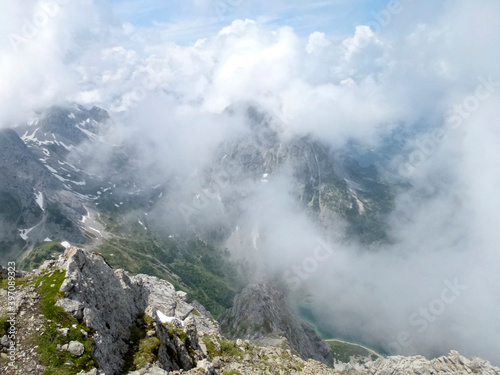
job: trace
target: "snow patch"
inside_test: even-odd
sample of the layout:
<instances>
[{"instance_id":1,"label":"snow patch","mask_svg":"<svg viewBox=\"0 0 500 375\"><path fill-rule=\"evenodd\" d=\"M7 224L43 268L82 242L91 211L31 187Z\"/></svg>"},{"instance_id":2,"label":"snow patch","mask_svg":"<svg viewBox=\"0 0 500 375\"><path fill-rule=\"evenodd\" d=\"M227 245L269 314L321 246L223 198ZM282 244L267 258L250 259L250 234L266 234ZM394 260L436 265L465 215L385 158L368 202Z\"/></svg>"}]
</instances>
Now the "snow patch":
<instances>
[{"instance_id":1,"label":"snow patch","mask_svg":"<svg viewBox=\"0 0 500 375\"><path fill-rule=\"evenodd\" d=\"M78 125L76 125L76 129L77 128L85 134L91 139L92 139L96 138L96 134L93 133L83 128Z\"/></svg>"},{"instance_id":2,"label":"snow patch","mask_svg":"<svg viewBox=\"0 0 500 375\"><path fill-rule=\"evenodd\" d=\"M64 178L59 175L57 170L48 165L45 165L48 170L58 179L63 182L69 182L73 184L82 186L86 185L86 181L82 181L80 182L74 181L67 179ZM69 186L65 184L65 186L67 189L72 190ZM71 176L70 177L72 176L68 174L67 176Z\"/></svg>"},{"instance_id":3,"label":"snow patch","mask_svg":"<svg viewBox=\"0 0 500 375\"><path fill-rule=\"evenodd\" d=\"M356 202L358 206L359 212L360 214L364 214L365 212L365 210L363 202L360 200L359 199L355 193L352 189L349 189L351 193L351 194L356 201Z\"/></svg>"},{"instance_id":4,"label":"snow patch","mask_svg":"<svg viewBox=\"0 0 500 375\"><path fill-rule=\"evenodd\" d=\"M177 321L182 325L180 326L184 326L184 322L179 319L175 317L169 317L162 313L161 311L157 310L157 315L161 323L165 324L166 323L174 323L172 322Z\"/></svg>"},{"instance_id":5,"label":"snow patch","mask_svg":"<svg viewBox=\"0 0 500 375\"><path fill-rule=\"evenodd\" d=\"M50 166L48 165L46 165L46 167L51 173L56 174L58 173L57 170L56 170Z\"/></svg>"},{"instance_id":6,"label":"snow patch","mask_svg":"<svg viewBox=\"0 0 500 375\"><path fill-rule=\"evenodd\" d=\"M69 146L60 141L59 140L58 145L59 145L63 147L67 150L69 150L67 151L74 149L72 148L76 148L72 145Z\"/></svg>"},{"instance_id":7,"label":"snow patch","mask_svg":"<svg viewBox=\"0 0 500 375\"><path fill-rule=\"evenodd\" d=\"M31 135L28 135L28 131L26 131L24 135L21 138L24 142L29 141L38 141L36 137L35 136L39 128L38 129L37 127Z\"/></svg>"},{"instance_id":8,"label":"snow patch","mask_svg":"<svg viewBox=\"0 0 500 375\"><path fill-rule=\"evenodd\" d=\"M87 208L84 206L85 209L87 213L86 215L82 216L82 218L81 222L83 223L87 222L85 221L90 218L90 214Z\"/></svg>"},{"instance_id":9,"label":"snow patch","mask_svg":"<svg viewBox=\"0 0 500 375\"><path fill-rule=\"evenodd\" d=\"M75 171L80 172L82 171L73 165L67 162L63 162L59 160L58 159L58 164L60 165L64 165L68 166Z\"/></svg>"},{"instance_id":10,"label":"snow patch","mask_svg":"<svg viewBox=\"0 0 500 375\"><path fill-rule=\"evenodd\" d=\"M88 228L96 232L102 237L103 237L102 233L98 230L92 227L90 227Z\"/></svg>"},{"instance_id":11,"label":"snow patch","mask_svg":"<svg viewBox=\"0 0 500 375\"><path fill-rule=\"evenodd\" d=\"M41 192L35 192L36 202L42 210L43 211L45 211L44 206L44 202L43 193Z\"/></svg>"},{"instance_id":12,"label":"snow patch","mask_svg":"<svg viewBox=\"0 0 500 375\"><path fill-rule=\"evenodd\" d=\"M28 235L37 225L33 227L28 229L19 229L21 238L25 241L28 239Z\"/></svg>"}]
</instances>

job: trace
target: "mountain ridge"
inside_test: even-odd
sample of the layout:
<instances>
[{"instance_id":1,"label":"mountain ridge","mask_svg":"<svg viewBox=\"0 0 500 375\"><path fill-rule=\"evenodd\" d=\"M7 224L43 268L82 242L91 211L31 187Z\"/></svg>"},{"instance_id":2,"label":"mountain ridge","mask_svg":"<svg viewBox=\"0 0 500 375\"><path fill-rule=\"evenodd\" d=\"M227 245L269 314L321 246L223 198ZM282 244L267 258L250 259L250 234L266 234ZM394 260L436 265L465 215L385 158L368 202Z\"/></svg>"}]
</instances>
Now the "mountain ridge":
<instances>
[{"instance_id":1,"label":"mountain ridge","mask_svg":"<svg viewBox=\"0 0 500 375\"><path fill-rule=\"evenodd\" d=\"M17 329L21 339L17 347L17 368L9 367L6 351L10 344L8 335L1 337L0 369L6 374L40 374L58 370L60 374L100 375L130 374L135 375L201 374L210 375L229 373L247 375L273 373L306 374L394 375L423 374L453 374L474 373L490 375L500 375L500 369L479 358L466 358L453 351L448 355L430 361L422 357L389 357L361 364L351 363L332 368L313 360L304 361L290 349L268 346L257 346L242 340L230 341L219 334L219 325L205 311L185 302L186 295L176 290L167 282L145 275L130 276L126 271L112 269L101 256L75 247L70 247L58 259L45 262L36 272L17 276L18 293L16 297ZM0 290L0 301L8 298L7 290L3 286ZM5 314L7 304L0 303L0 317ZM10 329L3 319L1 327L3 333ZM37 351L37 341L42 355L27 355Z\"/></svg>"}]
</instances>

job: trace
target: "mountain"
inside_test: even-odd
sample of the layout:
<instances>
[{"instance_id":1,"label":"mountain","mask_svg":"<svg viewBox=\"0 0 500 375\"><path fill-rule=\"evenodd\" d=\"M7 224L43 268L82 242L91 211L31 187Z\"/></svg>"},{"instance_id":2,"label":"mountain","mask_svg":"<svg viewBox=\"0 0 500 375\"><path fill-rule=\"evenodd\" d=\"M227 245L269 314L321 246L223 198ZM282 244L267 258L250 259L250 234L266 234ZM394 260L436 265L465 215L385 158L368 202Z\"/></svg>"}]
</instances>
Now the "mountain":
<instances>
[{"instance_id":1,"label":"mountain","mask_svg":"<svg viewBox=\"0 0 500 375\"><path fill-rule=\"evenodd\" d=\"M279 345L285 342L305 360L311 358L329 365L333 364L333 356L329 347L321 338L312 326L298 319L291 309L284 291L268 282L262 282L249 285L235 298L233 306L229 311L220 318L222 331L230 339L247 339L253 342Z\"/></svg>"},{"instance_id":2,"label":"mountain","mask_svg":"<svg viewBox=\"0 0 500 375\"><path fill-rule=\"evenodd\" d=\"M2 176L0 183L0 253L5 260L14 259L20 255L28 240L42 241L50 236L60 236L76 243L83 243L88 242L75 225L76 214L84 208L80 206L73 206L71 194L65 193L63 185L28 148L12 129L0 130L0 168Z\"/></svg>"},{"instance_id":3,"label":"mountain","mask_svg":"<svg viewBox=\"0 0 500 375\"><path fill-rule=\"evenodd\" d=\"M105 110L95 107L89 109L76 104L45 109L37 113L29 120L5 131L12 138L2 150L6 155L4 159L5 176L0 193L0 201L5 210L0 262L18 258L25 269L37 266L55 252L61 252L60 242L65 241L93 249L105 255L111 264L138 273L146 273L182 283L217 315L231 305L232 298L246 282L252 282L257 266L246 255L254 253L254 237L267 235L254 220L246 217L246 204L253 190L273 181L284 173L291 173L291 191L295 200L326 233L330 233L340 219L348 223L345 238L371 245L388 240L384 225L385 216L391 210L395 184L387 179L383 168L366 163L354 153L341 152L307 136L284 140L274 118L252 106L245 107L247 130L240 135L221 143L195 179L194 187L187 181L164 176L144 161L143 150L132 143L117 143L112 137L113 121ZM22 193L9 182L19 173L37 177L23 183L23 196L12 198ZM23 160L9 148L18 147L31 165L16 167L16 160ZM202 290L208 281L220 289L220 296ZM236 282L229 267L239 270L242 283ZM201 195L203 208L192 206ZM236 236L242 237L242 241L231 241ZM227 261L239 263L230 267ZM226 179L217 185L220 176Z\"/></svg>"},{"instance_id":4,"label":"mountain","mask_svg":"<svg viewBox=\"0 0 500 375\"><path fill-rule=\"evenodd\" d=\"M191 201L193 192L175 184L183 184L167 177L153 181L150 177L156 174L142 163L140 152L133 144L114 144L107 134L112 125L112 120L105 110L95 107L88 109L76 104L63 107L53 107L35 114L31 119L1 133L2 172L5 177L0 184L0 204L3 233L0 239L5 260L15 258L38 242L48 239L65 240L81 245L100 244L106 236L106 225L96 218L101 214L109 226L124 224L127 213L141 211L134 223L146 221L145 213L168 212L167 218L163 213L155 222L154 217L148 218L152 227L169 227L171 231L183 236L193 237L221 246L230 236L243 211L242 203L248 195L248 187L268 182L288 168L292 170L294 183L293 192L297 200L327 230L341 218L349 223L346 237L370 244L388 240L384 225L384 218L392 207L395 185L386 181L382 169L371 165L362 166L356 159L306 136L283 142L272 117L249 105L247 110L248 132L220 145L201 173L204 181L217 174L229 174L228 188L218 193L219 206L223 205L224 214L216 218L210 205L210 220L198 219L205 214L190 216L189 223L178 225L186 221L178 209L179 201ZM167 192L184 191L182 197ZM46 207L41 207L42 200Z\"/></svg>"},{"instance_id":5,"label":"mountain","mask_svg":"<svg viewBox=\"0 0 500 375\"><path fill-rule=\"evenodd\" d=\"M31 119L12 128L0 131L0 166L3 178L0 182L0 263L25 257L45 241L68 241L75 244L94 247L99 245L107 235L105 226L99 218L100 214L114 214L128 206L136 208L149 206L153 195L157 196L157 190L145 185L137 166L133 164L134 154L124 147L110 143L104 136L113 124L106 110L95 107L88 109L75 104L50 108L35 114Z\"/></svg>"},{"instance_id":6,"label":"mountain","mask_svg":"<svg viewBox=\"0 0 500 375\"><path fill-rule=\"evenodd\" d=\"M86 144L95 144L99 136L106 128L109 117L105 111L95 107L89 110L77 105L65 107L53 107L34 115L33 118L10 129L3 130L0 134L1 149L0 154L3 179L0 183L0 209L2 224L2 234L0 238L2 262L16 258L39 242L53 239L64 240L83 245L91 242L94 235L87 232L81 219L89 214L84 205L91 200L91 193L96 193L96 186L103 180L83 171L82 158L75 157L78 153L73 151Z\"/></svg>"},{"instance_id":7,"label":"mountain","mask_svg":"<svg viewBox=\"0 0 500 375\"><path fill-rule=\"evenodd\" d=\"M431 360L420 357L391 357L360 364L353 362L333 368L314 360L303 361L293 349L287 349L286 340L284 347L262 346L238 339L232 341L221 335L219 325L200 304L186 302L186 294L176 290L171 283L146 275L131 275L125 271L111 268L101 255L72 247L56 260L46 261L35 273L21 274L17 277L16 316L17 352L15 356L15 368L9 365L11 360L9 356L11 324L7 319L8 305L7 279L0 278L0 372L7 375L36 374L57 374L104 375L128 374L137 375L200 374L210 375L219 374L345 374L401 375L416 374L476 374L499 375L500 369L479 358L466 358L453 351L447 356Z\"/></svg>"},{"instance_id":8,"label":"mountain","mask_svg":"<svg viewBox=\"0 0 500 375\"><path fill-rule=\"evenodd\" d=\"M288 175L289 189L297 206L302 208L327 236L337 231L339 221L348 224L342 240L357 241L368 247L390 241L386 228L385 219L393 208L396 191L404 184L382 165L367 164L355 153L348 154L347 150L337 150L310 136L295 137L286 140L280 133L280 129L272 116L249 105L245 110L247 125L246 131L242 134L226 140L217 147L212 158L208 160L204 169L200 170L192 180L171 181L169 187L174 194L168 194L153 208L158 216L158 227L168 227L178 235L193 235L205 241L227 247L233 253L238 255L251 253L254 246L252 238L257 227L258 236L264 236L258 229L258 219L245 217L249 199L266 184L271 184L283 175ZM242 239L237 246L234 241L227 242L234 235Z\"/></svg>"},{"instance_id":9,"label":"mountain","mask_svg":"<svg viewBox=\"0 0 500 375\"><path fill-rule=\"evenodd\" d=\"M345 240L371 245L390 240L385 232L384 219L392 207L396 184L382 165L367 164L355 153L334 149L308 135L284 140L273 117L251 106L245 109L247 129L239 135L220 144L198 174L193 187L170 176L157 176L156 167L144 163L140 148L132 143L115 144L112 135L113 122L105 110L95 107L89 109L74 104L50 108L35 114L33 118L1 133L3 174L7 177L0 183L0 209L2 224L0 259L3 263L16 258L23 269L31 271L47 259L56 259L69 243L95 251L112 267L123 268L134 274L145 274L165 280L188 295L187 303L204 305L217 319L220 315L224 332L231 338L267 344L283 343L299 357L332 364L330 347L318 336L313 327L301 321L289 307L284 291L258 281L262 271L259 257L250 256L259 245L258 237L265 238L267 228L260 228L255 218L247 216L248 203L254 192L285 175L289 176L291 197L326 234L332 232L340 220L347 224ZM102 299L114 303L100 306L110 314L117 309L127 311L128 320L108 324L126 326L145 308L138 295L152 292L138 286L137 294L126 301L114 301L105 289ZM119 358L112 359L104 352L108 346L121 357L125 356L126 345L113 346L115 337L96 342L98 356L113 372L123 365ZM130 285L144 282L131 276L117 281L96 279L117 289L111 292L121 294L118 284ZM82 303L79 298L87 292L82 289L73 299ZM201 197L204 201L201 208L192 204ZM128 334L122 332L118 343Z\"/></svg>"}]
</instances>

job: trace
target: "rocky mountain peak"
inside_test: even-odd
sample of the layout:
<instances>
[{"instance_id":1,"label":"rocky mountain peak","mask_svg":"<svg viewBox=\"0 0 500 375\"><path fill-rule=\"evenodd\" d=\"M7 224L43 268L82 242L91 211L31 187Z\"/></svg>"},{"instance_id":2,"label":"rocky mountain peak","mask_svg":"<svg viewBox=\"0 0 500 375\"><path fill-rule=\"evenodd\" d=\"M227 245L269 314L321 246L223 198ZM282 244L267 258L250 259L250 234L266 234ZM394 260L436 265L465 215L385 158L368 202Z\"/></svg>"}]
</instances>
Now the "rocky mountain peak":
<instances>
[{"instance_id":1,"label":"rocky mountain peak","mask_svg":"<svg viewBox=\"0 0 500 375\"><path fill-rule=\"evenodd\" d=\"M139 315L146 315L154 325L160 340L159 352L167 352L171 349L177 353L175 358L160 356L160 361L166 370L188 369L194 367L197 359L203 358L198 341L197 333L218 334L218 326L212 319L197 312L194 307L186 302L185 293L176 290L170 283L151 276L143 275L132 276L122 270L116 270L110 267L101 255L72 247L56 262L50 262L45 265L51 267L58 266L66 271L66 277L60 289L65 296L56 302L66 312L95 332L93 354L102 371L108 374L118 373L124 365L124 357L129 350L130 330ZM186 332L190 345L172 340L166 323Z\"/></svg>"},{"instance_id":2,"label":"rocky mountain peak","mask_svg":"<svg viewBox=\"0 0 500 375\"><path fill-rule=\"evenodd\" d=\"M15 367L9 365L8 349L11 345L7 320L8 292L4 286L8 273L0 267L0 356L0 374L12 375L55 373L89 375L129 374L134 375L188 375L243 374L247 375L268 374L396 375L421 374L477 374L500 375L500 369L479 358L465 358L455 351L446 356L431 360L420 357L391 357L360 364L353 361L334 368L312 359L305 361L296 354L298 350L267 341L260 345L237 337L234 342L220 335L218 323L196 302L188 303L186 293L175 289L171 283L146 275L131 275L127 272L110 267L102 255L70 246L57 260L46 261L36 272L16 274L17 293L15 298L16 342ZM245 305L252 324L262 323L264 319L271 319L269 325L272 330L288 335L287 340L297 345L291 329L296 329L300 337L311 344L315 338L286 311L285 296L267 283L258 283L246 289L236 300L228 316L242 314ZM255 303L248 306L249 296L255 296ZM285 312L275 311L281 307Z\"/></svg>"},{"instance_id":3,"label":"rocky mountain peak","mask_svg":"<svg viewBox=\"0 0 500 375\"><path fill-rule=\"evenodd\" d=\"M284 339L290 346L295 351L304 359L313 359L329 365L333 364L333 356L329 346L321 338L310 324L298 319L290 307L284 291L268 282L262 281L247 286L235 299L233 307L221 318L223 333L232 338L247 339L257 343L281 343Z\"/></svg>"}]
</instances>

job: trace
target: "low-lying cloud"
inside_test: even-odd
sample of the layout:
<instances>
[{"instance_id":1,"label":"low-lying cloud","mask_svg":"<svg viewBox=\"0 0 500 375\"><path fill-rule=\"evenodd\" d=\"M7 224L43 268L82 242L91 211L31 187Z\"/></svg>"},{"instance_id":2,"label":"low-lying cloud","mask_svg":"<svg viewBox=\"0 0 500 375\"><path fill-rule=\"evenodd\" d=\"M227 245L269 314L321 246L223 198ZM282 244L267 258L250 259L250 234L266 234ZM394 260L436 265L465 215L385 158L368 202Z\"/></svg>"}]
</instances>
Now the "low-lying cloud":
<instances>
[{"instance_id":1,"label":"low-lying cloud","mask_svg":"<svg viewBox=\"0 0 500 375\"><path fill-rule=\"evenodd\" d=\"M248 245L271 272L286 272L294 264L304 268L307 275L300 280L314 298L316 315L332 332L397 353L436 355L455 349L500 363L498 337L500 333L498 287L500 283L497 220L500 210L500 200L497 195L500 134L498 130L500 82L500 53L495 42L500 32L500 5L495 0L472 3L465 1L448 2L437 10L430 1L404 3L404 11L377 33L362 24L347 38L319 30L305 39L289 26L273 27L250 20L237 20L218 32L188 46L177 45L160 26L148 29L120 23L97 1L56 2L61 10L45 22L37 12L43 1L0 5L5 21L1 24L0 119L3 125L20 120L27 112L69 100L107 108L116 122L112 141L135 142L145 165L157 165L166 178L178 174L187 179L194 171L204 169L221 142L237 139L248 131L247 119L234 108L248 103L271 116L282 142L308 134L337 149L352 139L373 148L393 130L403 125L416 134L394 161L396 172L400 163L412 162L412 173L404 176L413 186L396 198L396 206L389 220L392 244L383 246L375 252L333 237L330 253L317 253L316 265L303 263L310 257L322 232L296 205L289 192L289 173L270 178L272 183L255 185L245 199L243 217L253 239ZM488 100L465 101L484 80L490 80ZM446 122L458 104L466 107L462 123L457 128ZM442 130L431 152L419 140L437 129ZM22 32L26 20L40 25L29 40ZM12 45L13 33L29 41ZM410 157L420 146L423 156L417 161ZM339 217L338 231L345 227Z\"/></svg>"}]
</instances>

